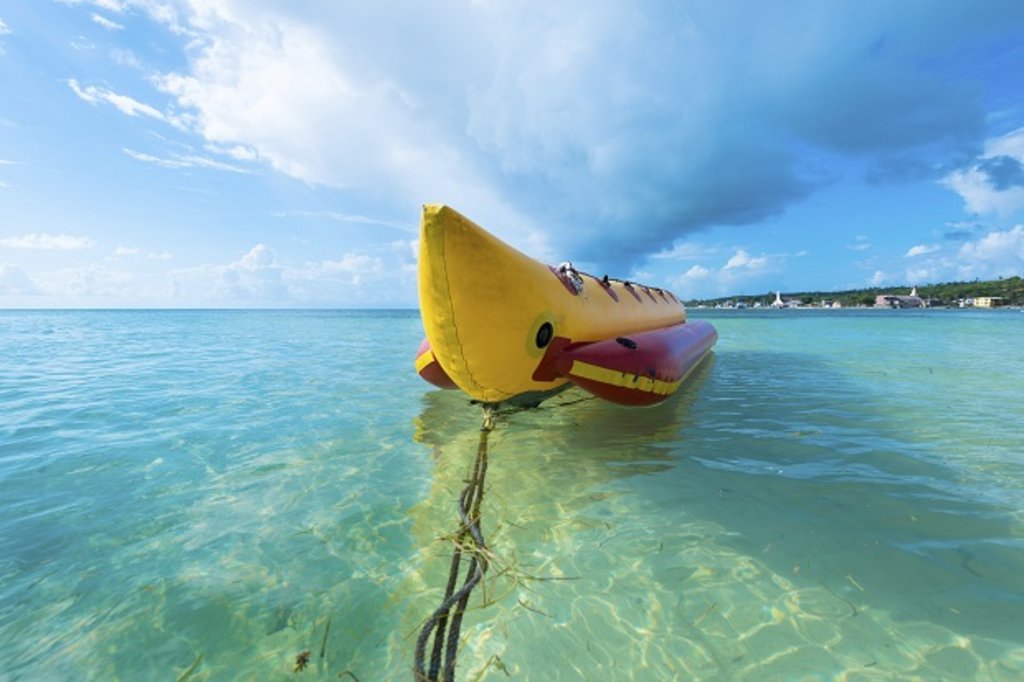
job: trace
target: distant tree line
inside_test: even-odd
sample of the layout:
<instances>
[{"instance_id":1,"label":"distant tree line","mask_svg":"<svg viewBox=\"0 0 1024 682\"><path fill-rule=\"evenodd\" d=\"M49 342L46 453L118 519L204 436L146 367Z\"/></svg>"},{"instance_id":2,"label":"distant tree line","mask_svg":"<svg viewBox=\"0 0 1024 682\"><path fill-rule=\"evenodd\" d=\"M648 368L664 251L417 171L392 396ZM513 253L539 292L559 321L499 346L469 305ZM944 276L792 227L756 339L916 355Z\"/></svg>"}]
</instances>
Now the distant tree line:
<instances>
[{"instance_id":1,"label":"distant tree line","mask_svg":"<svg viewBox=\"0 0 1024 682\"><path fill-rule=\"evenodd\" d=\"M918 285L917 290L920 297L940 306L957 306L960 300L981 297L1003 297L1003 305L1024 306L1024 279L1018 276L994 280ZM911 289L911 285L891 287L878 287L840 291L783 292L782 300L799 300L805 305L819 305L822 301L837 302L844 307L873 306L878 295L907 295ZM727 296L713 299L695 299L686 301L687 305L693 306L702 304L711 306L722 303L743 301L749 306L757 302L768 307L775 299L775 291L761 294Z\"/></svg>"}]
</instances>

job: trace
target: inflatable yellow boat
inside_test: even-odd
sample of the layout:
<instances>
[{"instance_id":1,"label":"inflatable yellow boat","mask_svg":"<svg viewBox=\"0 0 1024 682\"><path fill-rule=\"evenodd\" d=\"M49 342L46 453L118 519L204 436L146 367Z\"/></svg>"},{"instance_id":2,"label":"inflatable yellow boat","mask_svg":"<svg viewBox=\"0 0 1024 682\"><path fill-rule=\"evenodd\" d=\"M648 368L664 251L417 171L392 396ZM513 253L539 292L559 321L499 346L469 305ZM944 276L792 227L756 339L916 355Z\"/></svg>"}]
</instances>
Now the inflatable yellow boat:
<instances>
[{"instance_id":1,"label":"inflatable yellow boat","mask_svg":"<svg viewBox=\"0 0 1024 682\"><path fill-rule=\"evenodd\" d=\"M715 329L707 322L687 322L684 304L666 290L579 272L568 263L553 268L522 254L446 205L426 205L423 210L419 246L418 282L421 313L426 336L416 355L415 368L424 379L442 388L458 388L484 404L508 401L537 402L570 382L604 399L628 405L650 405L662 401L677 390L686 376L706 356L718 338Z\"/></svg>"}]
</instances>

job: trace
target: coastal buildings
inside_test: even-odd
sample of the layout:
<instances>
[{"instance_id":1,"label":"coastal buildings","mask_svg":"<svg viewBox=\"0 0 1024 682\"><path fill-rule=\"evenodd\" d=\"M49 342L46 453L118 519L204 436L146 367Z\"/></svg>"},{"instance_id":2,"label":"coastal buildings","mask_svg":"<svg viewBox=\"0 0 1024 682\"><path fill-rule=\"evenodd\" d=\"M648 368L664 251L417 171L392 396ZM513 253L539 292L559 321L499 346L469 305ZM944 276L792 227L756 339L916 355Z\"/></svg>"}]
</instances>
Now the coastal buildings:
<instances>
[{"instance_id":1,"label":"coastal buildings","mask_svg":"<svg viewBox=\"0 0 1024 682\"><path fill-rule=\"evenodd\" d=\"M781 292L777 290L775 299L769 306L774 309L787 308L797 308L803 306L803 302L797 299L788 299L784 301L781 297Z\"/></svg>"},{"instance_id":2,"label":"coastal buildings","mask_svg":"<svg viewBox=\"0 0 1024 682\"><path fill-rule=\"evenodd\" d=\"M905 296L899 295L877 295L875 301L874 307L903 308L917 308L926 307L926 302L918 294L916 286L913 286L910 294Z\"/></svg>"},{"instance_id":3,"label":"coastal buildings","mask_svg":"<svg viewBox=\"0 0 1024 682\"><path fill-rule=\"evenodd\" d=\"M925 308L1015 308L1024 307L1024 278L1014 276L991 281L951 282L908 287L878 287L830 292L808 292L783 295L780 290L771 291L758 295L750 295L690 302L695 306L701 304L711 307L735 308L742 307L739 302L743 300L749 308L777 309L790 308L811 308L820 309L837 307L850 308L901 309L919 310Z\"/></svg>"}]
</instances>

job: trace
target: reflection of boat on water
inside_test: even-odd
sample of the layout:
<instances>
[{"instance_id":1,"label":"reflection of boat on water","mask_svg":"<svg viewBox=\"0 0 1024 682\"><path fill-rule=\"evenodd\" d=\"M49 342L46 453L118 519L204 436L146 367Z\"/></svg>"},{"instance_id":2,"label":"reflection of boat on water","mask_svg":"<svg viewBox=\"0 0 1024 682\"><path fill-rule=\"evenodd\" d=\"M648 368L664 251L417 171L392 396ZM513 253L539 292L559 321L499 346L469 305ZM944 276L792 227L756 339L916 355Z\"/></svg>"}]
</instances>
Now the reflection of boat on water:
<instances>
[{"instance_id":1,"label":"reflection of boat on water","mask_svg":"<svg viewBox=\"0 0 1024 682\"><path fill-rule=\"evenodd\" d=\"M424 208L420 237L419 276L420 307L427 338L416 356L417 371L427 380L443 388L459 388L481 403L496 403L510 400L537 402L571 383L608 401L631 405L652 405L676 392L688 374L702 361L718 338L715 329L707 322L687 322L684 305L669 291L582 273L567 263L555 269L523 255L448 207L430 204Z\"/></svg>"},{"instance_id":2,"label":"reflection of boat on water","mask_svg":"<svg viewBox=\"0 0 1024 682\"><path fill-rule=\"evenodd\" d=\"M488 482L497 490L515 491L515 506L536 510L546 508L575 488L602 484L619 477L653 473L673 468L676 456L670 451L677 445L680 432L693 425L692 411L702 386L715 366L713 355L695 369L677 395L659 409L626 411L571 387L532 410L503 409L499 414L499 426L492 434L492 449L514 466L491 466ZM467 455L476 449L480 425L480 412L467 409L465 397L454 391L434 391L423 393L421 414L414 420L414 441L430 448L434 462L434 479L428 497L442 500L424 504L437 515L414 525L423 531L414 533L421 542L429 542L451 514L451 497L466 477ZM565 457L584 452L587 456L573 459L573 467L565 467Z\"/></svg>"},{"instance_id":3,"label":"reflection of boat on water","mask_svg":"<svg viewBox=\"0 0 1024 682\"><path fill-rule=\"evenodd\" d=\"M542 534L544 526L565 521L592 503L597 490L607 494L614 481L667 471L675 467L686 445L679 440L680 432L692 427L699 394L713 367L714 357L699 366L673 400L656 410L625 411L573 388L560 394L536 409L501 412L498 426L491 435L492 462L488 472L488 495L485 513L485 535L492 535L494 519L517 524L497 538L499 546L507 542L518 544L518 527L530 527ZM434 469L430 488L422 502L412 507L413 535L420 545L428 548L437 537L437 529L450 525L453 493L463 486L470 464L468 455L476 450L479 434L479 413L466 409L465 398L452 391L434 391L422 395L422 410L414 422L414 440L430 448Z\"/></svg>"}]
</instances>

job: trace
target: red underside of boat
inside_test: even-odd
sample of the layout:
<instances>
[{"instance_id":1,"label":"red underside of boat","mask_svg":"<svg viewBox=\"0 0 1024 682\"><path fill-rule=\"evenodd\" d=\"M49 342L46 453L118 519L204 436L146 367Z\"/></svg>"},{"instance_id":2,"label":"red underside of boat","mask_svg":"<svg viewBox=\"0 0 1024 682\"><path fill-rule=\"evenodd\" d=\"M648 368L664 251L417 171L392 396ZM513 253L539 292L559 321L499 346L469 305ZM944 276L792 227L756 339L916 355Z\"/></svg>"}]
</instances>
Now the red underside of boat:
<instances>
[{"instance_id":1,"label":"red underside of boat","mask_svg":"<svg viewBox=\"0 0 1024 682\"><path fill-rule=\"evenodd\" d=\"M555 382L560 379L567 379L582 389L603 399L620 404L638 406L654 405L666 399L678 389L680 383L708 353L717 340L717 333L711 324L700 320L596 342L575 343L570 339L558 336L552 340L533 375L533 380ZM429 382L441 388L456 388L455 384L435 359L425 339L416 355L420 375Z\"/></svg>"}]
</instances>

